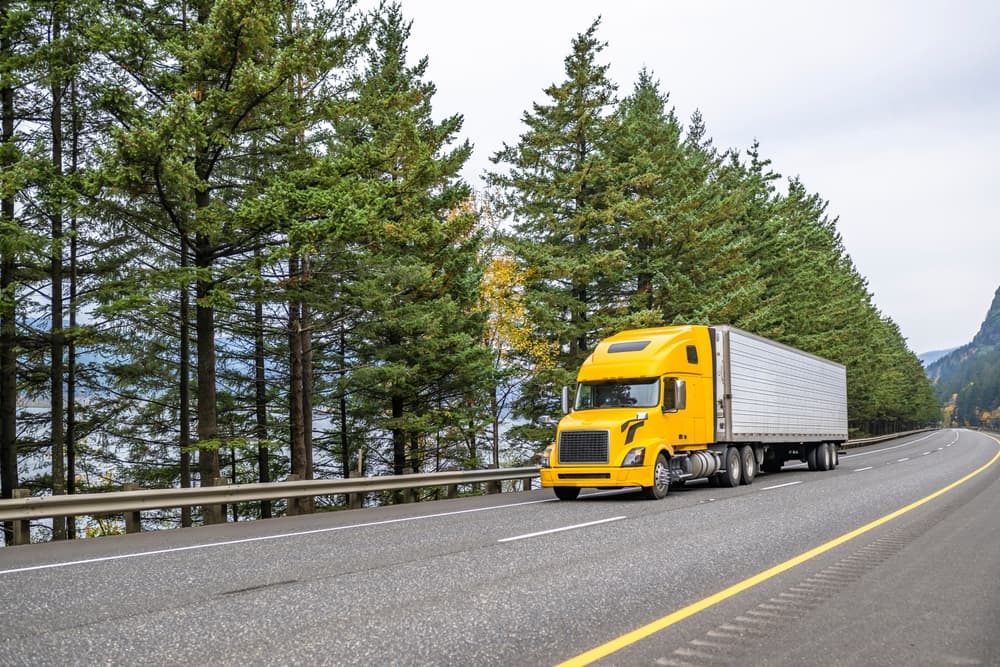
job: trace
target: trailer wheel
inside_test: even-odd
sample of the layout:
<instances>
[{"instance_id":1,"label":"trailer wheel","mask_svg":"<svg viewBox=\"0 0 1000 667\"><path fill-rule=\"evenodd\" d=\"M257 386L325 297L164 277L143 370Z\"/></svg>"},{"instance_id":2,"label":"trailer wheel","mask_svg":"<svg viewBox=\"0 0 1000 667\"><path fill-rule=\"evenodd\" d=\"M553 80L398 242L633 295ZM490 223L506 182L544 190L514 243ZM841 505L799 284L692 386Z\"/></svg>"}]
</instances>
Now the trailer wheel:
<instances>
[{"instance_id":1,"label":"trailer wheel","mask_svg":"<svg viewBox=\"0 0 1000 667\"><path fill-rule=\"evenodd\" d=\"M642 488L644 498L649 499L661 499L668 495L670 483L670 471L668 462L664 454L660 453L655 462L653 477L653 486Z\"/></svg>"},{"instance_id":2,"label":"trailer wheel","mask_svg":"<svg viewBox=\"0 0 1000 667\"><path fill-rule=\"evenodd\" d=\"M806 459L808 468L811 471L815 471L819 470L818 464L819 454L819 446L811 445L808 450Z\"/></svg>"},{"instance_id":3,"label":"trailer wheel","mask_svg":"<svg viewBox=\"0 0 1000 667\"><path fill-rule=\"evenodd\" d=\"M833 460L832 468L835 469L839 466L839 446L835 443L831 443L831 448Z\"/></svg>"},{"instance_id":4,"label":"trailer wheel","mask_svg":"<svg viewBox=\"0 0 1000 667\"><path fill-rule=\"evenodd\" d=\"M755 454L753 449L750 445L745 445L740 448L741 468L741 483L745 485L752 484L757 472L757 464Z\"/></svg>"},{"instance_id":5,"label":"trailer wheel","mask_svg":"<svg viewBox=\"0 0 1000 667\"><path fill-rule=\"evenodd\" d=\"M571 501L576 499L579 495L580 491L580 487L552 487L558 499L565 501Z\"/></svg>"},{"instance_id":6,"label":"trailer wheel","mask_svg":"<svg viewBox=\"0 0 1000 667\"><path fill-rule=\"evenodd\" d=\"M741 458L739 448L731 446L727 448L725 459L726 470L719 474L719 480L722 486L727 487L735 487L739 485L741 481Z\"/></svg>"},{"instance_id":7,"label":"trailer wheel","mask_svg":"<svg viewBox=\"0 0 1000 667\"><path fill-rule=\"evenodd\" d=\"M817 464L820 470L825 471L831 470L833 467L833 453L831 443L822 443L818 446L820 447L820 452L817 456Z\"/></svg>"}]
</instances>

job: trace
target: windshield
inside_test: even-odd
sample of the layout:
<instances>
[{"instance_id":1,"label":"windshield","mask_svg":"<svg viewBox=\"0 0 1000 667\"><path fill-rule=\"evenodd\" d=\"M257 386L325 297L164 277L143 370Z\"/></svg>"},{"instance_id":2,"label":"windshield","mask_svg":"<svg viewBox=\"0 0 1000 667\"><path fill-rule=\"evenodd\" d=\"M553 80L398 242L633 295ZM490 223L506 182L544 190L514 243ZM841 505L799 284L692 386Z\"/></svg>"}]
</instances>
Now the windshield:
<instances>
[{"instance_id":1,"label":"windshield","mask_svg":"<svg viewBox=\"0 0 1000 667\"><path fill-rule=\"evenodd\" d=\"M659 383L657 379L644 379L609 382L583 383L578 386L575 409L583 409L614 407L655 407L659 401Z\"/></svg>"}]
</instances>

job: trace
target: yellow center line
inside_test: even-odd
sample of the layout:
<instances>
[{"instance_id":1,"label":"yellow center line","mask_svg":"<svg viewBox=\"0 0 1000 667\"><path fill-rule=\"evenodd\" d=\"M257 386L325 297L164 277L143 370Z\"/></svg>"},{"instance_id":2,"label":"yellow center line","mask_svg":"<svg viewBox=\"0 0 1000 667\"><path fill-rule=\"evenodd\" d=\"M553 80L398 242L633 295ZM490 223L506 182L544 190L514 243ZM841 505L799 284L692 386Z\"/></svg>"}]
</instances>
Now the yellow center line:
<instances>
[{"instance_id":1,"label":"yellow center line","mask_svg":"<svg viewBox=\"0 0 1000 667\"><path fill-rule=\"evenodd\" d=\"M692 616L797 566L893 520L935 499L978 475L1000 460L1000 450L989 462L958 480L919 500L856 529L731 586L723 590L576 656L560 663L555 667L577 667L589 664L620 650ZM999 445L1000 439L987 435Z\"/></svg>"}]
</instances>

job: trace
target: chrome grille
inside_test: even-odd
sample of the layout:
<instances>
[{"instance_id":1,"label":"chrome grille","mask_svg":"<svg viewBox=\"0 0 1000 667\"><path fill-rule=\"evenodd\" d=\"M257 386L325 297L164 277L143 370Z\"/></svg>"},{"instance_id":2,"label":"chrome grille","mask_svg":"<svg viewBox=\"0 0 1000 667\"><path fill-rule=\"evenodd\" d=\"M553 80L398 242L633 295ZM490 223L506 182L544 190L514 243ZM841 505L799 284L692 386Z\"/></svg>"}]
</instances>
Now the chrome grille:
<instances>
[{"instance_id":1,"label":"chrome grille","mask_svg":"<svg viewBox=\"0 0 1000 667\"><path fill-rule=\"evenodd\" d=\"M559 434L558 461L561 464L607 464L609 460L609 436L608 431L581 430L577 431L564 431Z\"/></svg>"}]
</instances>

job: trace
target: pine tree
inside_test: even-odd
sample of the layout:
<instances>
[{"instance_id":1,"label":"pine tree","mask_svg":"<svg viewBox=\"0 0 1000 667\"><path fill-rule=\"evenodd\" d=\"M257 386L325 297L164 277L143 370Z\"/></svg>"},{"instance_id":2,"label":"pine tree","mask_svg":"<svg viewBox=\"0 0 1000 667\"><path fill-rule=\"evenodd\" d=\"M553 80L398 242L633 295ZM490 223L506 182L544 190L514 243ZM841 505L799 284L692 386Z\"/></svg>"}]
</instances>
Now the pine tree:
<instances>
[{"instance_id":1,"label":"pine tree","mask_svg":"<svg viewBox=\"0 0 1000 667\"><path fill-rule=\"evenodd\" d=\"M626 259L613 231L621 216L623 193L615 179L611 153L615 130L611 114L616 103L616 88L607 75L608 66L597 61L606 45L597 39L598 20L573 40L571 53L565 59L565 80L546 88L547 103L536 103L521 119L527 127L516 146L505 145L491 160L507 170L491 173L489 182L500 189L499 211L513 219L512 250L525 275L525 301L535 334L561 350L556 370L538 373L521 396L521 413L532 418L552 410L557 386L571 382L572 374L602 335L621 327L620 278Z\"/></svg>"},{"instance_id":2,"label":"pine tree","mask_svg":"<svg viewBox=\"0 0 1000 667\"><path fill-rule=\"evenodd\" d=\"M23 138L14 133L18 115L16 95L20 83L18 69L19 59L16 55L25 39L26 13L9 0L0 0L0 169L4 179L0 183L0 484L3 498L11 498L18 483L16 426L17 374L17 302L20 279L18 270L19 258L36 241L16 220L18 194L22 187L23 177L18 168L23 156ZM5 523L5 544L11 544L12 524Z\"/></svg>"},{"instance_id":3,"label":"pine tree","mask_svg":"<svg viewBox=\"0 0 1000 667\"><path fill-rule=\"evenodd\" d=\"M747 313L752 313L762 289L755 267L745 258L746 237L739 234L734 219L741 209L739 198L724 188L717 178L719 162L710 145L699 144L705 128L697 116L686 137L672 110L666 108L668 99L648 72L642 71L632 95L622 101L618 111L619 132L614 149L626 203L621 209L617 244L626 250L630 326L681 323L741 323Z\"/></svg>"},{"instance_id":4,"label":"pine tree","mask_svg":"<svg viewBox=\"0 0 1000 667\"><path fill-rule=\"evenodd\" d=\"M389 432L392 452L386 460L393 473L423 469L424 460L435 460L440 448L429 440L431 434L447 434L449 423L467 421L469 408L465 399L483 385L490 365L480 342L482 321L474 311L479 282L477 215L468 203L471 191L457 176L472 150L467 141L453 146L463 119L455 115L436 123L430 116L434 85L425 81L426 57L411 66L406 61L410 28L396 4L383 9L376 18L372 43L365 51L367 69L352 85L355 95L334 123L335 137L330 149L343 187L350 188L349 208L338 220L352 220L356 230L348 242L333 246L326 254L332 265L316 264L318 274L338 273L342 281L337 298L352 325L344 355L352 367L345 381L355 406L368 405L366 417L380 432Z\"/></svg>"}]
</instances>

